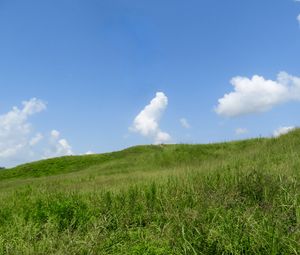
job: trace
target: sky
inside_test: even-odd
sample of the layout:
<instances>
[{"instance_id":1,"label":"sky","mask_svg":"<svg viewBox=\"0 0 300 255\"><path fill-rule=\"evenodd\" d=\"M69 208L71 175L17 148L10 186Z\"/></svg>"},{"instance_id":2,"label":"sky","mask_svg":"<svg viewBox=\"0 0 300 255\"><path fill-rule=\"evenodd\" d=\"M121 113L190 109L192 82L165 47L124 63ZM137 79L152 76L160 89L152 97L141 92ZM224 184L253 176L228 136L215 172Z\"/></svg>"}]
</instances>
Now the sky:
<instances>
[{"instance_id":1,"label":"sky","mask_svg":"<svg viewBox=\"0 0 300 255\"><path fill-rule=\"evenodd\" d=\"M10 167L26 162L59 156L109 152L140 144L179 143L209 143L260 137L278 136L300 125L300 1L290 0L215 0L194 0L182 1L176 0L152 1L128 0L0 0L0 166Z\"/></svg>"}]
</instances>

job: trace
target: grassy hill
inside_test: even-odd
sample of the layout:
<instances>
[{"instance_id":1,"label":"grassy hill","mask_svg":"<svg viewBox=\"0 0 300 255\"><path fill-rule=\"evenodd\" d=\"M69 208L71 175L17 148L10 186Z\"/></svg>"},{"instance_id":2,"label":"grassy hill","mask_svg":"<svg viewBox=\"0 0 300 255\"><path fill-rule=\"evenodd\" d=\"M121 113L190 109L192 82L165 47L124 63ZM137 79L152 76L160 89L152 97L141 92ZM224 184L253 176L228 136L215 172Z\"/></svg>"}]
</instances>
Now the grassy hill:
<instances>
[{"instance_id":1,"label":"grassy hill","mask_svg":"<svg viewBox=\"0 0 300 255\"><path fill-rule=\"evenodd\" d=\"M177 145L137 146L118 152L97 155L73 156L46 160L23 165L10 169L0 171L0 254L168 254L300 254L300 130L296 130L278 138L264 138L225 143L202 145Z\"/></svg>"}]
</instances>

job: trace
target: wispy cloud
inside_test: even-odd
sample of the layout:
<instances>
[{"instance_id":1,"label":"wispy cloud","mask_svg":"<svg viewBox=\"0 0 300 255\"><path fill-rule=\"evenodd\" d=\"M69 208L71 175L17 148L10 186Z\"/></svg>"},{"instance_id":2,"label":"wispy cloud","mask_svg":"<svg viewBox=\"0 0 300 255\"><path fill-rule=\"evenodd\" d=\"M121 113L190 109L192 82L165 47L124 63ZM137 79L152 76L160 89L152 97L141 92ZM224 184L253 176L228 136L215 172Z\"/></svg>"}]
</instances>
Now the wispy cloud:
<instances>
[{"instance_id":1,"label":"wispy cloud","mask_svg":"<svg viewBox=\"0 0 300 255\"><path fill-rule=\"evenodd\" d=\"M180 123L182 126L183 127L187 129L189 129L191 127L187 119L183 118L182 118L178 121L180 121Z\"/></svg>"},{"instance_id":2,"label":"wispy cloud","mask_svg":"<svg viewBox=\"0 0 300 255\"><path fill-rule=\"evenodd\" d=\"M242 135L248 133L248 130L245 128L238 128L235 130L235 134L238 135Z\"/></svg>"},{"instance_id":3,"label":"wispy cloud","mask_svg":"<svg viewBox=\"0 0 300 255\"><path fill-rule=\"evenodd\" d=\"M162 92L157 92L155 98L153 98L149 104L145 106L145 108L136 116L130 129L132 131L141 134L142 136L149 137L153 139L155 144L171 142L171 136L167 133L160 130L159 123L160 119L168 104L168 99L166 95Z\"/></svg>"},{"instance_id":4,"label":"wispy cloud","mask_svg":"<svg viewBox=\"0 0 300 255\"><path fill-rule=\"evenodd\" d=\"M37 145L41 140L42 142L43 137L44 138L42 134L41 133L37 133L32 139L31 137L30 143L29 141L30 146L34 146Z\"/></svg>"}]
</instances>

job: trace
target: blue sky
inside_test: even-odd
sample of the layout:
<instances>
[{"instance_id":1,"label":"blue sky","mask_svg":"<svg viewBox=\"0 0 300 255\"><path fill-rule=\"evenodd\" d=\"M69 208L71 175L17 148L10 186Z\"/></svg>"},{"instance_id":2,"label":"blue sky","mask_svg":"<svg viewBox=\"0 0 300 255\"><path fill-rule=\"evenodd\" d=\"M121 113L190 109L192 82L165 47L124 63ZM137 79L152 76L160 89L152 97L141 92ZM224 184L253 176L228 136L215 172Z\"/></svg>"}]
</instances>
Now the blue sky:
<instances>
[{"instance_id":1,"label":"blue sky","mask_svg":"<svg viewBox=\"0 0 300 255\"><path fill-rule=\"evenodd\" d=\"M260 136L271 136L275 130L281 127L289 128L300 125L300 71L299 66L300 46L300 21L296 20L300 12L300 2L291 0L213 1L207 0L173 1L77 0L0 0L0 165L9 166L46 157L93 152L103 152L117 150L134 145L164 142L179 143L203 143L232 140Z\"/></svg>"}]
</instances>

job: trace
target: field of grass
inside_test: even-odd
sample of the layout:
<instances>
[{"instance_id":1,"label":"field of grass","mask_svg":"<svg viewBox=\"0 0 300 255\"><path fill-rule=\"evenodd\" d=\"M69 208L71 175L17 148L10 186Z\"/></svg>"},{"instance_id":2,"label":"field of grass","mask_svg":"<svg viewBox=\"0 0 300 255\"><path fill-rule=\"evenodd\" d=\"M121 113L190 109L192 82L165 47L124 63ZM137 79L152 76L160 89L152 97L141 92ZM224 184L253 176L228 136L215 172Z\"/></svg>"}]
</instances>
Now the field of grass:
<instances>
[{"instance_id":1,"label":"field of grass","mask_svg":"<svg viewBox=\"0 0 300 255\"><path fill-rule=\"evenodd\" d=\"M262 138L236 142L202 145L183 145L137 146L118 152L99 155L73 156L47 160L24 165L12 169L0 171L0 254L118 254L122 255L141 254L188 254L300 254L300 130L296 130L278 138Z\"/></svg>"}]
</instances>

